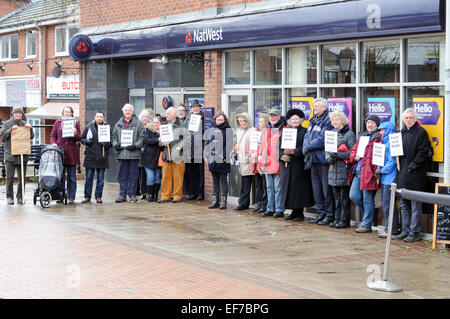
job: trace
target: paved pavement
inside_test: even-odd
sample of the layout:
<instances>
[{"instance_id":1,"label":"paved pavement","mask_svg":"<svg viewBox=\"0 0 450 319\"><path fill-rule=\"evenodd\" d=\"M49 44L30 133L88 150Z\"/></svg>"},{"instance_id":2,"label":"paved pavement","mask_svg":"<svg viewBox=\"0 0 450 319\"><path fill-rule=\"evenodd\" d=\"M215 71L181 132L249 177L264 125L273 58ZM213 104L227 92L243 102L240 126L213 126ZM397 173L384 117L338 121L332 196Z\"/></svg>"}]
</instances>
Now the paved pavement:
<instances>
[{"instance_id":1,"label":"paved pavement","mask_svg":"<svg viewBox=\"0 0 450 319\"><path fill-rule=\"evenodd\" d=\"M231 207L225 211L207 209L208 202L189 202L160 204L145 202L115 204L118 191L118 184L106 184L103 204L81 204L83 184L78 182L77 205L69 206L54 203L46 209L32 203L32 184L28 184L25 205L6 206L4 185L0 190L0 298L180 298L184 299L211 298L240 299L269 298L450 298L450 254L431 251L431 242L425 241L412 244L393 242L388 279L404 288L401 293L384 293L366 288L367 280L382 275L386 240L377 238L376 232L369 234L355 234L354 228L342 230L300 222L286 221L270 217L264 218L249 211L237 213Z\"/></svg>"}]
</instances>

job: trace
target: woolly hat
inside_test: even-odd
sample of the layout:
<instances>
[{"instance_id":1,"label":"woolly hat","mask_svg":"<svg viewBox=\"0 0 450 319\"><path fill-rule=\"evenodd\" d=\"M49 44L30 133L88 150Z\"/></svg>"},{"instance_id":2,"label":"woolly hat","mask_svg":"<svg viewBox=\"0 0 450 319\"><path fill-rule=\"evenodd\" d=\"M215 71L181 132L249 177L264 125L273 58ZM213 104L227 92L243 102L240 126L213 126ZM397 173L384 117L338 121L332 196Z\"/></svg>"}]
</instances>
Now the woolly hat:
<instances>
[{"instance_id":1,"label":"woolly hat","mask_svg":"<svg viewBox=\"0 0 450 319\"><path fill-rule=\"evenodd\" d=\"M21 113L23 117L25 115L22 107L14 107L12 111L12 114L17 113Z\"/></svg>"},{"instance_id":2,"label":"woolly hat","mask_svg":"<svg viewBox=\"0 0 450 319\"><path fill-rule=\"evenodd\" d=\"M292 109L288 111L286 115L286 119L291 119L289 118L293 116L294 115L300 116L299 117L304 119L305 117L305 115L303 111L299 109Z\"/></svg>"},{"instance_id":3,"label":"woolly hat","mask_svg":"<svg viewBox=\"0 0 450 319\"><path fill-rule=\"evenodd\" d=\"M371 120L376 123L377 127L379 127L381 123L381 122L380 118L377 115L371 114L369 115L368 115L365 121L365 124L367 124L367 121L370 120Z\"/></svg>"}]
</instances>

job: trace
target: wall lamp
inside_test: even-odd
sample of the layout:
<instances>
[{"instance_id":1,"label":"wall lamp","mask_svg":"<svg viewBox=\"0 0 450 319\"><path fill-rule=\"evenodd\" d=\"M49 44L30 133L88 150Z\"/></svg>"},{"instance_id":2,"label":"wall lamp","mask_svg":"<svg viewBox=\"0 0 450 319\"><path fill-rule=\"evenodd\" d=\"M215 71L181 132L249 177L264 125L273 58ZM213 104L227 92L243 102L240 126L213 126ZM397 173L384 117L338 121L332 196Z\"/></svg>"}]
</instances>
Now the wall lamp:
<instances>
[{"instance_id":1,"label":"wall lamp","mask_svg":"<svg viewBox=\"0 0 450 319\"><path fill-rule=\"evenodd\" d=\"M34 60L33 62L32 60L30 64L26 64L29 69L32 70L34 65L34 62L33 64Z\"/></svg>"},{"instance_id":2,"label":"wall lamp","mask_svg":"<svg viewBox=\"0 0 450 319\"><path fill-rule=\"evenodd\" d=\"M5 70L5 65L7 64L3 63L3 65L0 65L0 69L3 73Z\"/></svg>"},{"instance_id":3,"label":"wall lamp","mask_svg":"<svg viewBox=\"0 0 450 319\"><path fill-rule=\"evenodd\" d=\"M59 67L57 68L61 69L63 64L62 57L57 63L55 60L55 64Z\"/></svg>"}]
</instances>

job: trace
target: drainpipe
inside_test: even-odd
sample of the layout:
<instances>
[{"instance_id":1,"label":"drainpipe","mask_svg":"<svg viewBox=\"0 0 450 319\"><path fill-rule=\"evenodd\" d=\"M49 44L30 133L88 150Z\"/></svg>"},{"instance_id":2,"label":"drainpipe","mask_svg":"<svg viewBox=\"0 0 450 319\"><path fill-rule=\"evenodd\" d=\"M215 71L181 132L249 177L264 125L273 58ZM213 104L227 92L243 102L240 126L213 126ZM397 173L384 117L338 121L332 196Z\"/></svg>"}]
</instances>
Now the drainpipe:
<instances>
[{"instance_id":1,"label":"drainpipe","mask_svg":"<svg viewBox=\"0 0 450 319\"><path fill-rule=\"evenodd\" d=\"M445 76L445 104L444 111L445 115L444 122L444 177L444 183L450 184L450 5L447 1L446 10L446 47L445 45L446 50L445 69L446 69Z\"/></svg>"},{"instance_id":2,"label":"drainpipe","mask_svg":"<svg viewBox=\"0 0 450 319\"><path fill-rule=\"evenodd\" d=\"M38 62L39 70L39 77L41 93L40 98L40 104L42 107L43 97L43 93L44 86L43 84L45 80L46 79L42 80L43 69L42 71L44 65L45 68L45 63L42 62L42 58L43 54L42 50L43 46L43 42L42 35L43 33L41 28L38 23L39 22L35 22L35 27L38 31L39 41L39 64ZM41 140L41 144L45 143L45 136L43 136L41 127L40 129L39 127L40 133L39 135ZM42 121L41 124L42 126ZM45 127L44 130L45 132Z\"/></svg>"}]
</instances>

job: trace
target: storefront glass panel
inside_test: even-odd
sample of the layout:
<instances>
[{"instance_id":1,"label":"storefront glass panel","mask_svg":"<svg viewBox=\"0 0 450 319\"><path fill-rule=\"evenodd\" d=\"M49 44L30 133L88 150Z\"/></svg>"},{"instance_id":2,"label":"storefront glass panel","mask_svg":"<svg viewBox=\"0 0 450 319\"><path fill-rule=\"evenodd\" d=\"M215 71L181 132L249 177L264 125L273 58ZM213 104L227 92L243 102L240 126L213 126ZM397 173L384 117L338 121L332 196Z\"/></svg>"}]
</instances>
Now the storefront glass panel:
<instances>
[{"instance_id":1,"label":"storefront glass panel","mask_svg":"<svg viewBox=\"0 0 450 319\"><path fill-rule=\"evenodd\" d=\"M258 113L264 112L268 112L272 107L278 107L282 111L282 93L281 89L255 89L255 114L257 118Z\"/></svg>"},{"instance_id":2,"label":"storefront glass panel","mask_svg":"<svg viewBox=\"0 0 450 319\"><path fill-rule=\"evenodd\" d=\"M400 118L399 120L400 112L400 102L399 89L390 87L368 87L362 89L362 118L360 119L361 127L361 132L366 130L364 123L364 120L367 116L370 113L378 116L382 122L389 120L395 124L396 129L399 129Z\"/></svg>"},{"instance_id":3,"label":"storefront glass panel","mask_svg":"<svg viewBox=\"0 0 450 319\"><path fill-rule=\"evenodd\" d=\"M282 78L282 48L270 48L272 49L255 50L255 85L277 85L281 84Z\"/></svg>"},{"instance_id":4,"label":"storefront glass panel","mask_svg":"<svg viewBox=\"0 0 450 319\"><path fill-rule=\"evenodd\" d=\"M225 84L231 84L229 85L238 84L250 84L250 76L251 68L250 55L250 51L239 51L237 52L229 52L225 53L225 67L226 65L225 74Z\"/></svg>"},{"instance_id":5,"label":"storefront glass panel","mask_svg":"<svg viewBox=\"0 0 450 319\"><path fill-rule=\"evenodd\" d=\"M286 52L287 52L287 83L292 85L317 84L317 46L307 46L305 47L288 48Z\"/></svg>"},{"instance_id":6,"label":"storefront glass panel","mask_svg":"<svg viewBox=\"0 0 450 319\"><path fill-rule=\"evenodd\" d=\"M365 42L363 45L363 52L362 77L362 81L366 83L399 82L400 80L400 40L395 40L393 41L385 41Z\"/></svg>"},{"instance_id":7,"label":"storefront glass panel","mask_svg":"<svg viewBox=\"0 0 450 319\"><path fill-rule=\"evenodd\" d=\"M356 132L356 125L355 121L356 117L356 88L341 87L343 88L324 88L322 94L323 97L329 99L329 102L335 102L331 104L338 105L343 107L351 105L351 112L347 109L340 110L346 114L349 121L349 125L354 132Z\"/></svg>"},{"instance_id":8,"label":"storefront glass panel","mask_svg":"<svg viewBox=\"0 0 450 319\"><path fill-rule=\"evenodd\" d=\"M445 37L431 37L429 38L416 38L407 40L407 76L408 82L435 82L444 81L445 77Z\"/></svg>"},{"instance_id":9,"label":"storefront glass panel","mask_svg":"<svg viewBox=\"0 0 450 319\"><path fill-rule=\"evenodd\" d=\"M329 84L340 83L356 83L356 43L343 43L345 44L323 45L323 83Z\"/></svg>"}]
</instances>

